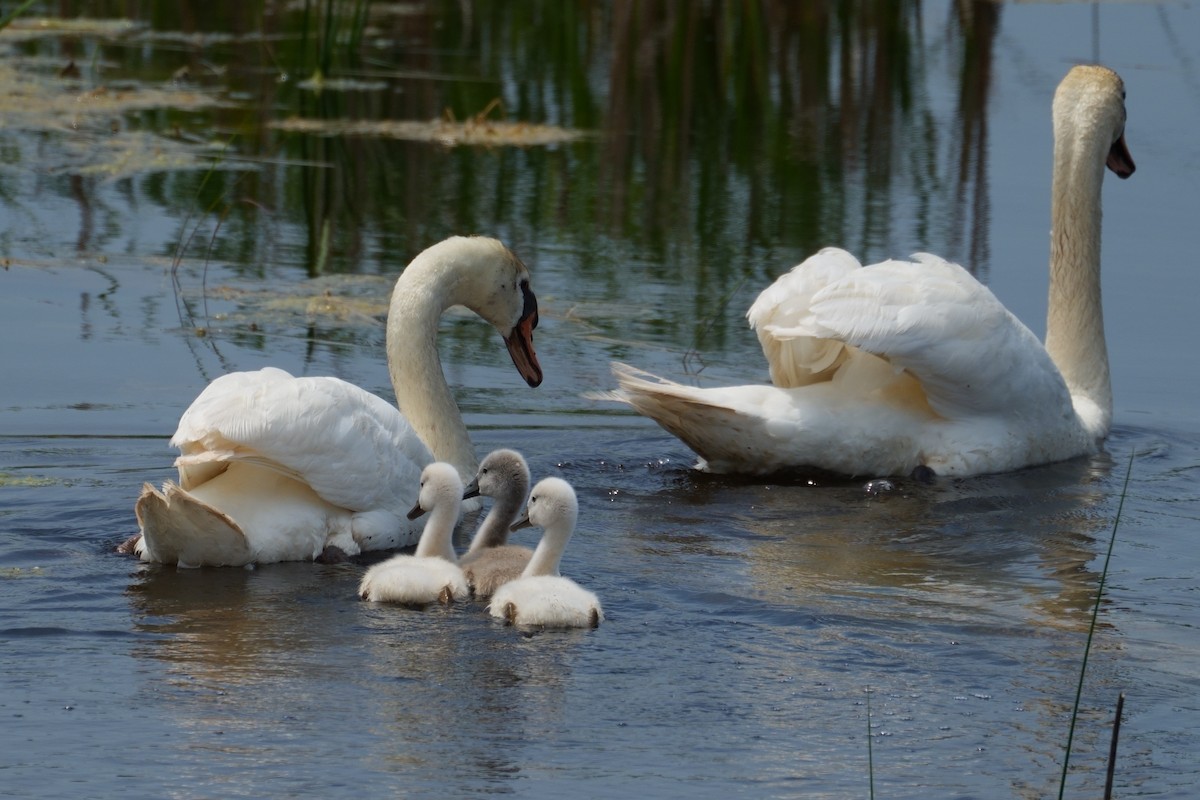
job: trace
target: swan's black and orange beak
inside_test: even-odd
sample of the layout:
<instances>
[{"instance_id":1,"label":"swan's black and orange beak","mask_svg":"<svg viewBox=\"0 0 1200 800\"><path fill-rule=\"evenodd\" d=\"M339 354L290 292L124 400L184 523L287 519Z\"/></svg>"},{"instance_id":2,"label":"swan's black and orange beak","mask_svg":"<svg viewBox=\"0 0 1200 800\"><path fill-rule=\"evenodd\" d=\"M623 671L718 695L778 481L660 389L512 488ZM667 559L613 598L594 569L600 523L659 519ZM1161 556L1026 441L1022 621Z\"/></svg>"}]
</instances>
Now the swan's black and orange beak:
<instances>
[{"instance_id":1,"label":"swan's black and orange beak","mask_svg":"<svg viewBox=\"0 0 1200 800\"><path fill-rule=\"evenodd\" d=\"M1133 174L1136 168L1134 162L1126 144L1123 132L1113 144L1106 159L1106 166L1121 179L1127 178Z\"/></svg>"},{"instance_id":2,"label":"swan's black and orange beak","mask_svg":"<svg viewBox=\"0 0 1200 800\"><path fill-rule=\"evenodd\" d=\"M523 295L523 308L521 317L510 335L505 338L505 343L515 366L522 377L530 387L538 387L542 381L543 375L533 344L533 331L538 325L538 313L536 297L526 281L522 281L520 285Z\"/></svg>"}]
</instances>

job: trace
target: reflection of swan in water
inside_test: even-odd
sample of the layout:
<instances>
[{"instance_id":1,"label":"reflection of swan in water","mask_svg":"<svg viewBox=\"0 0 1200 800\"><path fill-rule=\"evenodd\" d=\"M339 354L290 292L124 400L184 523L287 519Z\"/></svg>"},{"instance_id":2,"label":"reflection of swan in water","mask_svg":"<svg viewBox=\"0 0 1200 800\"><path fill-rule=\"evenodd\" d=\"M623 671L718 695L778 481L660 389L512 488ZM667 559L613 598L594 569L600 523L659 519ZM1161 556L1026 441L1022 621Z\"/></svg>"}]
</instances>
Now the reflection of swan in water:
<instances>
[{"instance_id":1,"label":"reflection of swan in water","mask_svg":"<svg viewBox=\"0 0 1200 800\"><path fill-rule=\"evenodd\" d=\"M415 499L419 471L434 458L454 464L465 480L473 476L477 463L471 441L442 371L435 340L439 317L450 306L462 304L492 324L503 335L518 371L532 387L543 377L531 342L538 311L525 266L499 241L481 237L452 237L425 250L411 262L396 282L388 315L387 358L399 409L346 381L325 377L295 377L275 368L228 374L213 381L184 414L171 444L180 448L178 485L169 481L161 491L147 483L135 507L142 534L135 547L142 560L191 566L215 566L313 559L331 547L348 554L410 545L419 528L404 518Z\"/></svg>"},{"instance_id":2,"label":"reflection of swan in water","mask_svg":"<svg viewBox=\"0 0 1200 800\"><path fill-rule=\"evenodd\" d=\"M320 565L285 563L248 570L174 570L146 567L127 590L136 638L131 650L140 699L171 724L171 737L158 746L177 750L178 769L205 777L215 747L269 775L273 769L298 781L295 749L281 744L280 737L326 735L334 753L353 742L355 764L368 764L372 773L391 773L403 780L438 787L450 795L467 794L482 784L502 789L520 779L529 761L527 751L541 750L546 728L562 724L579 640L556 636L529 648L525 639L501 636L474 610L462 604L437 614L405 614L386 606L350 602L360 571L352 564ZM469 726L446 726L446 714L460 710L472 718ZM450 776L445 773L447 747L453 747L456 768Z\"/></svg>"},{"instance_id":3,"label":"reflection of swan in water","mask_svg":"<svg viewBox=\"0 0 1200 800\"><path fill-rule=\"evenodd\" d=\"M1097 575L1087 569L1113 522L1097 510L1111 500L1108 456L1099 455L1006 474L929 485L897 479L893 491L871 497L860 482L823 482L814 487L806 476L793 483L770 484L676 469L664 476L674 484L644 498L626 492L629 519L653 519L654 523L630 534L648 558L670 560L681 574L680 582L699 598L714 590L712 575L693 566L707 562L713 571L725 566L745 575L745 582L727 581L721 591L760 608L761 613L796 619L856 617L856 624L908 625L910 619L943 615L958 622L974 615L1004 625L1079 630L1095 596Z\"/></svg>"},{"instance_id":4,"label":"reflection of swan in water","mask_svg":"<svg viewBox=\"0 0 1200 800\"><path fill-rule=\"evenodd\" d=\"M1099 66L1077 66L1060 83L1053 102L1054 146L1049 306L1045 345L966 270L929 254L863 267L847 251L829 248L808 259L761 293L748 312L769 363L773 385L697 388L670 382L620 364L613 366L620 390L614 395L680 438L701 456L700 466L713 472L767 474L791 467L809 467L845 475L900 475L921 467L949 477L1008 471L1096 452L1112 423L1112 394L1101 307L1100 260L1101 187L1105 165L1123 179L1135 170L1124 140L1125 112L1123 82L1114 72Z\"/></svg>"},{"instance_id":5,"label":"reflection of swan in water","mask_svg":"<svg viewBox=\"0 0 1200 800\"><path fill-rule=\"evenodd\" d=\"M135 653L169 665L169 673L174 680L184 679L215 688L256 686L273 680L316 649L353 647L354 631L345 630L345 600L352 592L359 571L351 565L320 566L316 571L308 564L279 564L252 570L167 570L155 567L147 568L126 591L133 611L135 630L151 636L135 648Z\"/></svg>"}]
</instances>

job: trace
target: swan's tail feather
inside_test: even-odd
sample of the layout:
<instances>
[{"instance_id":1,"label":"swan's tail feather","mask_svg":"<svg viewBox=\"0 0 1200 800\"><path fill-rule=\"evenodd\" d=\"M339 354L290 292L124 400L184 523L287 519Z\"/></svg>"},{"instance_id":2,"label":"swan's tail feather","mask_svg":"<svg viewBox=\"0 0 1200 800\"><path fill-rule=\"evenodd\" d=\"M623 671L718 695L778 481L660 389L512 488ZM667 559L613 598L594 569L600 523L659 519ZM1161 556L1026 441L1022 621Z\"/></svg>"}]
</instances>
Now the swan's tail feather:
<instances>
[{"instance_id":1,"label":"swan's tail feather","mask_svg":"<svg viewBox=\"0 0 1200 800\"><path fill-rule=\"evenodd\" d=\"M681 440L702 458L699 467L720 469L721 464L741 463L746 460L747 438L744 434L752 419L718 400L709 392L669 381L622 363L613 362L612 369L620 387L612 398L628 404L639 413L652 419L667 431Z\"/></svg>"},{"instance_id":2,"label":"swan's tail feather","mask_svg":"<svg viewBox=\"0 0 1200 800\"><path fill-rule=\"evenodd\" d=\"M243 531L229 516L199 500L169 480L160 491L147 482L135 505L135 512L143 535L137 551L144 560L190 566L244 565L254 560Z\"/></svg>"}]
</instances>

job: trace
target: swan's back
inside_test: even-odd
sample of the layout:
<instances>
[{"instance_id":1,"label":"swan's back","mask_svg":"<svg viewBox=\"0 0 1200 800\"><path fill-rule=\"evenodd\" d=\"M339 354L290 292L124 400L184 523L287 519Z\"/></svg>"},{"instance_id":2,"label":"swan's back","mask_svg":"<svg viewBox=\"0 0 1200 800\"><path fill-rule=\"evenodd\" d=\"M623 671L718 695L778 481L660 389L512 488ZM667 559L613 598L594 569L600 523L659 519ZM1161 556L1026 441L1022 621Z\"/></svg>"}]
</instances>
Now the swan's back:
<instances>
[{"instance_id":1,"label":"swan's back","mask_svg":"<svg viewBox=\"0 0 1200 800\"><path fill-rule=\"evenodd\" d=\"M421 607L436 603L447 604L468 599L470 591L462 572L458 566L440 557L420 557L402 554L374 565L367 570L360 583L358 592L360 597L365 600L414 607Z\"/></svg>"},{"instance_id":2,"label":"swan's back","mask_svg":"<svg viewBox=\"0 0 1200 800\"><path fill-rule=\"evenodd\" d=\"M569 578L544 575L526 577L500 586L492 597L489 609L491 615L512 625L551 628L597 627L604 619L603 611L596 595L580 586Z\"/></svg>"},{"instance_id":3,"label":"swan's back","mask_svg":"<svg viewBox=\"0 0 1200 800\"><path fill-rule=\"evenodd\" d=\"M270 367L256 371L231 373L213 380L184 413L170 444L182 451L176 462L182 488L190 490L230 462L243 461L263 465L309 484L318 495L335 505L356 511L376 507L406 507L414 502L420 471L434 458L400 411L379 397L341 379L329 377L294 377L283 370ZM361 464L374 463L382 471L368 481Z\"/></svg>"},{"instance_id":4,"label":"swan's back","mask_svg":"<svg viewBox=\"0 0 1200 800\"><path fill-rule=\"evenodd\" d=\"M489 597L501 586L520 577L534 553L530 548L518 545L505 544L465 553L459 561L468 584L475 596L480 598Z\"/></svg>"}]
</instances>

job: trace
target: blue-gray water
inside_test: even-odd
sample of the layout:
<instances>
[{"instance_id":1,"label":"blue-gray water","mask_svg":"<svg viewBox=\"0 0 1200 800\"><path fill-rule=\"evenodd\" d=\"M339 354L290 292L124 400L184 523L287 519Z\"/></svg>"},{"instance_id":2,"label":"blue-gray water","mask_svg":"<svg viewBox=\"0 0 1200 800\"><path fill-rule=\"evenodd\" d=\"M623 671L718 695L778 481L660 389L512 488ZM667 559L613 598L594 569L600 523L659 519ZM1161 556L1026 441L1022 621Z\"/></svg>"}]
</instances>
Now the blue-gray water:
<instances>
[{"instance_id":1,"label":"blue-gray water","mask_svg":"<svg viewBox=\"0 0 1200 800\"><path fill-rule=\"evenodd\" d=\"M1055 796L1095 597L1131 452L1135 457L1084 682L1066 796L1100 796L1116 696L1127 695L1115 780L1117 797L1191 798L1200 782L1200 490L1200 375L1196 368L1200 159L1200 9L1184 4L964 4L994 19L966 23L946 3L896 4L914 19L872 39L872 19L850 30L862 125L839 135L849 104L836 76L823 79L842 113L826 118L795 105L812 91L805 56L778 70L749 58L769 87L757 96L731 76L723 113L611 78L630 53L644 55L689 21L604 3L547 22L555 5L433 4L377 9L364 61L346 72L387 86L318 100L236 55L264 48L236 18L234 40L178 33L187 18L58 37L13 30L0 37L0 66L71 97L165 85L183 62L219 107L40 116L9 96L0 128L0 795L19 797L379 797L510 793L534 797L866 797L918 798ZM542 312L536 340L547 381L525 389L492 330L461 316L443 325L443 358L479 450L511 445L527 453L535 475L562 474L578 488L583 512L563 570L601 596L609 619L596 631L526 635L492 623L476 604L417 613L357 601L358 564L180 571L140 565L112 551L136 527L131 507L142 482L172 477L169 437L181 412L208 380L228 370L277 365L298 374L335 374L390 397L377 312L397 271L421 246L458 231L501 235L531 266ZM583 395L611 387L610 359L707 384L766 381L765 363L742 315L758 290L817 246L842 243L869 260L926 249L966 261L1037 332L1045 314L1051 92L1070 64L1097 56L1125 77L1134 177L1105 183L1104 290L1117 422L1105 454L1071 463L868 496L859 483L808 485L718 479L690 472L691 454L650 422ZM600 131L586 142L543 148L446 149L434 144L273 134L261 118L383 113L426 120L457 101L462 119L499 93L512 116ZM222 168L164 171L142 163L150 150L216 144ZM329 313L324 292L365 299L362 313ZM885 53L897 85L885 92L865 77ZM70 60L83 71L77 83L54 75ZM329 252L318 260L322 222L329 220Z\"/></svg>"}]
</instances>

